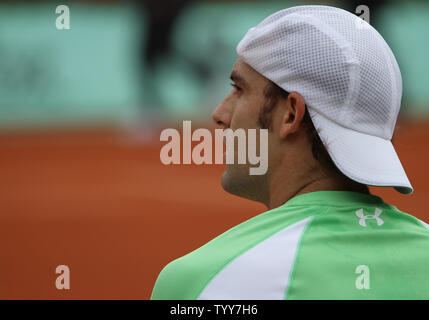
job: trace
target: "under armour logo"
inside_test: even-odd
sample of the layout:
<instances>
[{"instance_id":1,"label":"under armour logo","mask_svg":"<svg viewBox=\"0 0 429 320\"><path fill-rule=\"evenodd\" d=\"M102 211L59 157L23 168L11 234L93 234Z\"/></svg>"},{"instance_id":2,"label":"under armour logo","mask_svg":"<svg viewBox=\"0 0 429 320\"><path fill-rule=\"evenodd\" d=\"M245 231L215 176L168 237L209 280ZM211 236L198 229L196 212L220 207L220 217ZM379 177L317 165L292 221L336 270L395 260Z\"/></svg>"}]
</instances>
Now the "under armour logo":
<instances>
[{"instance_id":1,"label":"under armour logo","mask_svg":"<svg viewBox=\"0 0 429 320\"><path fill-rule=\"evenodd\" d=\"M375 219L376 221L378 226L381 226L384 222L379 216L381 215L382 211L381 209L377 208L375 210L375 214L373 215L364 215L363 210L364 209L360 209L355 212L356 215L360 218L359 220L359 224L364 227L366 227L366 219Z\"/></svg>"}]
</instances>

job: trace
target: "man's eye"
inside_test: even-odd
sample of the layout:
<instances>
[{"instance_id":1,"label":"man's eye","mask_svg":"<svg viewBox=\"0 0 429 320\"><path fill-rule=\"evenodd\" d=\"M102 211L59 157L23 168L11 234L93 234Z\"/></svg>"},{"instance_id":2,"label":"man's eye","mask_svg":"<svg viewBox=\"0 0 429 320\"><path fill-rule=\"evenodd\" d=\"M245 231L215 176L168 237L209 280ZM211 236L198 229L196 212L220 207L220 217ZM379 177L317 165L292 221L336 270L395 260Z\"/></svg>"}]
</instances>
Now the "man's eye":
<instances>
[{"instance_id":1,"label":"man's eye","mask_svg":"<svg viewBox=\"0 0 429 320\"><path fill-rule=\"evenodd\" d=\"M236 89L237 91L241 91L241 88L239 87L234 83L230 83L230 85Z\"/></svg>"}]
</instances>

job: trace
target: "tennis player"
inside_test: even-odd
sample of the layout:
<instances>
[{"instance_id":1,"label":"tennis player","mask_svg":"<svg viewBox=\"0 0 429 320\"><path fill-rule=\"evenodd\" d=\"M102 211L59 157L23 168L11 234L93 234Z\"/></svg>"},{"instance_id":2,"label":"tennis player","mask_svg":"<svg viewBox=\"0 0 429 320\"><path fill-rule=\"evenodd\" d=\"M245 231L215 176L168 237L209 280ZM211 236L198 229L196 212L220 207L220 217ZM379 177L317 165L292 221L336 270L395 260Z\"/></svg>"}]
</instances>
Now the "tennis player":
<instances>
[{"instance_id":1,"label":"tennis player","mask_svg":"<svg viewBox=\"0 0 429 320\"><path fill-rule=\"evenodd\" d=\"M222 234L198 249L168 264L159 275L152 293L153 299L429 299L429 231L426 223L369 193L368 186L392 187L401 194L411 194L413 189L391 142L401 102L402 82L399 67L391 50L380 34L368 24L349 12L329 6L299 6L279 11L249 30L237 47L238 58L231 73L233 89L213 113L213 119L222 128L264 128L269 130L269 165L266 175L249 175L248 165L228 164L222 178L222 186L227 192L264 203L270 210L256 216Z\"/></svg>"}]
</instances>

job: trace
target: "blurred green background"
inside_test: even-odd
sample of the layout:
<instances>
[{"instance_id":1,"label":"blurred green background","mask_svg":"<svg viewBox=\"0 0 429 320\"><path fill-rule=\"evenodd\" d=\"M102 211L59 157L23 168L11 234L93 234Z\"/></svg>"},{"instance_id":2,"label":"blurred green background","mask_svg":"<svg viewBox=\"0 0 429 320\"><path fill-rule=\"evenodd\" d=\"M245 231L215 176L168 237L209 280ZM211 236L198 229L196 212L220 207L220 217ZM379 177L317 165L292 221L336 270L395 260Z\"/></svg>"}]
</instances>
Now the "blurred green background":
<instances>
[{"instance_id":1,"label":"blurred green background","mask_svg":"<svg viewBox=\"0 0 429 320\"><path fill-rule=\"evenodd\" d=\"M280 9L300 4L323 4L349 8L349 3L318 1L203 1L196 2L186 1L174 15L168 36L163 30L150 29L148 21L152 13L147 7L136 2L115 1L63 2L70 7L71 30L57 30L55 26L57 2L0 2L0 128L78 125L105 123L126 125L138 122L147 123L155 119L210 119L211 112L229 90L229 74L236 57L235 47L246 31L268 15ZM429 63L428 59L429 3L418 1L391 1L377 8L376 27L391 46L399 62L404 82L402 114L413 117L428 116L429 92L426 87L429 82ZM150 58L145 57L150 31L152 36L164 39L168 45L157 51L152 50ZM168 0L163 6L168 7Z\"/></svg>"}]
</instances>

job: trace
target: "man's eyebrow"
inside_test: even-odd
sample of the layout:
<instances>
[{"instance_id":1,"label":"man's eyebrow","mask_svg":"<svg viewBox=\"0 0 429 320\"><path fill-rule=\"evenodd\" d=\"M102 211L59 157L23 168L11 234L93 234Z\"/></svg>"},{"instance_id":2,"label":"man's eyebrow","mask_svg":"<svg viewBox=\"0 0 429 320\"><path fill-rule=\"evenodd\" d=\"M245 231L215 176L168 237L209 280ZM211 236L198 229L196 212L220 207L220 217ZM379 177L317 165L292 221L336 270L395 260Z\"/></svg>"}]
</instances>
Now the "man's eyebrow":
<instances>
[{"instance_id":1,"label":"man's eyebrow","mask_svg":"<svg viewBox=\"0 0 429 320\"><path fill-rule=\"evenodd\" d=\"M236 71L232 71L231 76L230 74L230 79L235 82L237 82L243 85L243 86L247 86L247 83L242 76L239 75Z\"/></svg>"}]
</instances>

